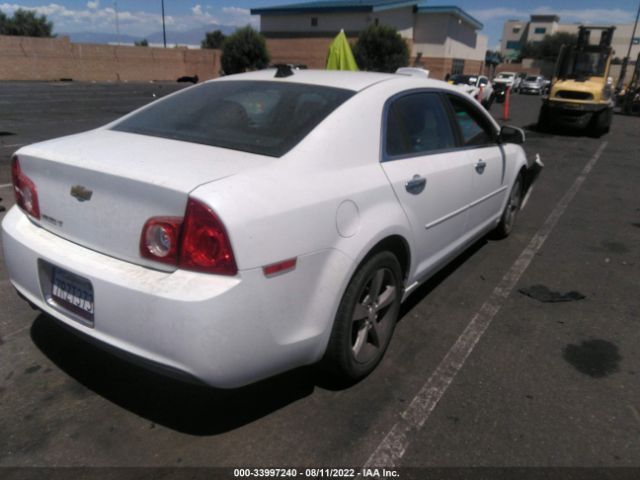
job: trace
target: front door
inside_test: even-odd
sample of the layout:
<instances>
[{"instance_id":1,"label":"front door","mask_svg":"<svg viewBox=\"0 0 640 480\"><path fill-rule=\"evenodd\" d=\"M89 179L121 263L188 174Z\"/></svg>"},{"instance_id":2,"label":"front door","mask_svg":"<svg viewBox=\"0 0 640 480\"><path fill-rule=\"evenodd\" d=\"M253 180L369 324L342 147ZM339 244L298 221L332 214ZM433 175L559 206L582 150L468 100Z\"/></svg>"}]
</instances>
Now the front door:
<instances>
[{"instance_id":1,"label":"front door","mask_svg":"<svg viewBox=\"0 0 640 480\"><path fill-rule=\"evenodd\" d=\"M447 95L453 109L456 121L459 127L461 139L469 161L472 165L471 173L472 177L467 232L472 235L484 228L501 213L502 207L508 187L505 183L506 159L502 148L497 142L495 129L482 112L468 100L456 95Z\"/></svg>"},{"instance_id":2,"label":"front door","mask_svg":"<svg viewBox=\"0 0 640 480\"><path fill-rule=\"evenodd\" d=\"M392 184L396 195L410 221L414 235L415 250L414 277L430 274L459 243L467 222L467 210L472 184L470 156L464 149L457 149L456 139L442 95L432 92L408 93L392 99L386 109L383 149L382 168Z\"/></svg>"}]
</instances>

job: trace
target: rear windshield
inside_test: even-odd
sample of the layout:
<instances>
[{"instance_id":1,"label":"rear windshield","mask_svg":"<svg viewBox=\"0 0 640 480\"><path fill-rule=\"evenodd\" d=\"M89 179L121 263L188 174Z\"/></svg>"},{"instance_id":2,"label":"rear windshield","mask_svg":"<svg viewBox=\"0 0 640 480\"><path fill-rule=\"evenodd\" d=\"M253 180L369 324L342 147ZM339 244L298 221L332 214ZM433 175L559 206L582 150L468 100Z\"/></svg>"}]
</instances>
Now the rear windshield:
<instances>
[{"instance_id":1,"label":"rear windshield","mask_svg":"<svg viewBox=\"0 0 640 480\"><path fill-rule=\"evenodd\" d=\"M538 81L538 77L532 76L528 76L530 77L527 77L525 81L530 82L534 82Z\"/></svg>"},{"instance_id":2,"label":"rear windshield","mask_svg":"<svg viewBox=\"0 0 640 480\"><path fill-rule=\"evenodd\" d=\"M340 105L353 95L354 91L320 86L264 81L223 81L202 84L161 101L113 126L113 130L160 137L277 157L284 155L298 143L317 125Z\"/></svg>"}]
</instances>

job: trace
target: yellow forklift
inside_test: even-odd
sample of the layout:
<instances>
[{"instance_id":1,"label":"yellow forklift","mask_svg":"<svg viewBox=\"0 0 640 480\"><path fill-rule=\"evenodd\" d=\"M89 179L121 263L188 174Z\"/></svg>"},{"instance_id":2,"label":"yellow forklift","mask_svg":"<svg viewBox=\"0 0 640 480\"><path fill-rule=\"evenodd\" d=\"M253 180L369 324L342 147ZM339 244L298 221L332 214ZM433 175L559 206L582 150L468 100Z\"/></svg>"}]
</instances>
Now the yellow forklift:
<instances>
[{"instance_id":1,"label":"yellow forklift","mask_svg":"<svg viewBox=\"0 0 640 480\"><path fill-rule=\"evenodd\" d=\"M541 130L548 130L558 126L585 130L590 134L597 137L609 132L613 114L613 82L609 75L610 64L614 53L611 46L615 27L587 26L579 26L577 45L563 45L558 58L548 97L544 99L539 116L538 125ZM600 39L598 44L590 44L590 33L600 31Z\"/></svg>"}]
</instances>

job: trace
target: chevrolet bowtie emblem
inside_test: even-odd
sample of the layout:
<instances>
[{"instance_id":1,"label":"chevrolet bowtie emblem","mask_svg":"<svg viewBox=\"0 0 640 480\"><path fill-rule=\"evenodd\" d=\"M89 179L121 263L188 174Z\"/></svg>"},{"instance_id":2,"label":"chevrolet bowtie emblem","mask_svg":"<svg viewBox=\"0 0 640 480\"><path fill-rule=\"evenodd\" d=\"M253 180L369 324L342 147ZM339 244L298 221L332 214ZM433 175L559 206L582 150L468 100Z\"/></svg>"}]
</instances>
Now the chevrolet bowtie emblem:
<instances>
[{"instance_id":1,"label":"chevrolet bowtie emblem","mask_svg":"<svg viewBox=\"0 0 640 480\"><path fill-rule=\"evenodd\" d=\"M70 192L71 196L75 197L79 202L88 201L91 199L93 192L85 187L81 185L75 185L77 186L72 186Z\"/></svg>"}]
</instances>

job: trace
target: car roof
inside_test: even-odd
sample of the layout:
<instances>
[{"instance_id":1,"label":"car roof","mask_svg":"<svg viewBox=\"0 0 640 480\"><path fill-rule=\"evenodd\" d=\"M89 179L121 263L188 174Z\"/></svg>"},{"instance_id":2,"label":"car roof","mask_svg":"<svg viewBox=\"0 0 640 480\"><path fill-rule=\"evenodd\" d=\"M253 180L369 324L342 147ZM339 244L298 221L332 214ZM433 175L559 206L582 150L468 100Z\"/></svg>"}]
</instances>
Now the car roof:
<instances>
[{"instance_id":1,"label":"car roof","mask_svg":"<svg viewBox=\"0 0 640 480\"><path fill-rule=\"evenodd\" d=\"M316 85L360 91L380 82L391 81L402 81L412 77L406 76L408 75L354 71L318 70L292 70L293 74L287 77L275 78L276 69L267 69L258 71L225 76L212 81L232 81L237 80L272 81ZM442 88L446 85L443 81L425 78L416 78L424 88Z\"/></svg>"}]
</instances>

